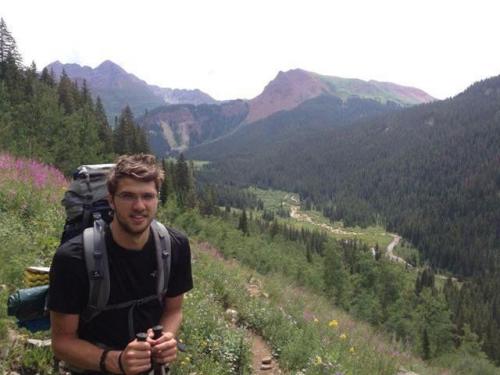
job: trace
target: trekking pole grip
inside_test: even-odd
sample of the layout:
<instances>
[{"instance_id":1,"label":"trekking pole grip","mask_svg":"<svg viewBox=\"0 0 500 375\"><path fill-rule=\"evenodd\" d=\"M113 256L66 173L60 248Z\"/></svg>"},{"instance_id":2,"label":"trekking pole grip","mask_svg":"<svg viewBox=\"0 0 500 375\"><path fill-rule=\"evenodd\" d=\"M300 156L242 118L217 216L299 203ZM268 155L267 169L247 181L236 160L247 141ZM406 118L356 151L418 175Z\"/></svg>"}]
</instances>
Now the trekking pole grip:
<instances>
[{"instance_id":1,"label":"trekking pole grip","mask_svg":"<svg viewBox=\"0 0 500 375\"><path fill-rule=\"evenodd\" d=\"M141 332L139 333L137 333L136 336L137 341L142 342L146 342L148 337L147 333ZM149 370L142 373L141 374L141 375L145 375L149 374L150 368Z\"/></svg>"},{"instance_id":2,"label":"trekking pole grip","mask_svg":"<svg viewBox=\"0 0 500 375\"><path fill-rule=\"evenodd\" d=\"M159 363L153 360L153 365L154 375L164 375L167 373L166 372L163 366ZM152 328L154 335L153 339L157 340L162 336L163 332L163 326L161 325L157 325Z\"/></svg>"}]
</instances>

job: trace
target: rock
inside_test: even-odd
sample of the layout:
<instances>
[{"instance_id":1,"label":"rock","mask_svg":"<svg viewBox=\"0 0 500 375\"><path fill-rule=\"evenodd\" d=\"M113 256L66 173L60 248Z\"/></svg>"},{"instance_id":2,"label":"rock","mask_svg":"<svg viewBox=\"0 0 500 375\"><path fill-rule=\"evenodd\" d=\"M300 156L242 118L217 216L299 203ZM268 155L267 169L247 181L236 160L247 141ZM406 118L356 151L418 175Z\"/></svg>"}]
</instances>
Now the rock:
<instances>
[{"instance_id":1,"label":"rock","mask_svg":"<svg viewBox=\"0 0 500 375\"><path fill-rule=\"evenodd\" d=\"M27 341L28 345L30 345L36 347L46 347L51 346L51 339L42 340L36 339L28 339Z\"/></svg>"},{"instance_id":2,"label":"rock","mask_svg":"<svg viewBox=\"0 0 500 375\"><path fill-rule=\"evenodd\" d=\"M227 309L225 312L226 318L228 318L232 323L236 323L238 319L238 313L236 310L232 309Z\"/></svg>"},{"instance_id":3,"label":"rock","mask_svg":"<svg viewBox=\"0 0 500 375\"><path fill-rule=\"evenodd\" d=\"M397 375L420 375L414 372L410 371L409 371L402 367L401 367L398 372Z\"/></svg>"},{"instance_id":4,"label":"rock","mask_svg":"<svg viewBox=\"0 0 500 375\"><path fill-rule=\"evenodd\" d=\"M267 370L272 370L272 368L273 368L271 364L262 364L260 368L260 370L266 371Z\"/></svg>"},{"instance_id":5,"label":"rock","mask_svg":"<svg viewBox=\"0 0 500 375\"><path fill-rule=\"evenodd\" d=\"M263 363L261 364L271 364L272 362L272 358L271 356L267 356L263 358L261 362Z\"/></svg>"}]
</instances>

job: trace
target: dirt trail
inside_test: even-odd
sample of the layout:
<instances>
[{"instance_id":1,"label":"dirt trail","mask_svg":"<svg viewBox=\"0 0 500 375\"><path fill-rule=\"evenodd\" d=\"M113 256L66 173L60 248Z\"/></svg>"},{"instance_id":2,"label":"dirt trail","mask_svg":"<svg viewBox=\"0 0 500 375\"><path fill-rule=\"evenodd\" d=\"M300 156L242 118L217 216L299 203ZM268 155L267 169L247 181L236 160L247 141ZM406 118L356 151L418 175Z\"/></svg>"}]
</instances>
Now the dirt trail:
<instances>
[{"instance_id":1,"label":"dirt trail","mask_svg":"<svg viewBox=\"0 0 500 375\"><path fill-rule=\"evenodd\" d=\"M253 373L261 375L266 374L270 374L275 375L282 374L278 364L272 356L271 348L269 346L261 337L249 331L249 336L252 343L252 363ZM263 362L267 362L271 360L270 369L264 369L266 364Z\"/></svg>"},{"instance_id":2,"label":"dirt trail","mask_svg":"<svg viewBox=\"0 0 500 375\"><path fill-rule=\"evenodd\" d=\"M315 222L310 216L300 211L300 205L291 205L290 216L295 219L299 221L306 222L315 225L333 233L337 234L352 235L358 235L361 233L355 232L351 232L342 230L338 228L334 228L328 224ZM399 243L401 239L400 235L392 234L388 234L393 237L393 239L386 249L386 254L388 258L392 261L403 264L410 267L412 266L403 259L404 258L399 257L394 254L394 249ZM292 197L293 201L298 203L296 198Z\"/></svg>"},{"instance_id":3,"label":"dirt trail","mask_svg":"<svg viewBox=\"0 0 500 375\"><path fill-rule=\"evenodd\" d=\"M253 374L262 375L264 374L273 375L283 374L278 362L273 357L271 348L263 338L251 330L247 330L247 336L250 343L251 341L252 363L252 370ZM198 244L199 249L228 264L234 263L236 261L225 260L223 256L217 248L206 242L203 242ZM255 298L265 295L262 291L261 286L256 280L250 280L248 285L246 286L246 290L249 296ZM225 312L227 316L229 310ZM233 310L236 314L238 313L234 310Z\"/></svg>"},{"instance_id":4,"label":"dirt trail","mask_svg":"<svg viewBox=\"0 0 500 375\"><path fill-rule=\"evenodd\" d=\"M319 227L328 231L336 234L351 235L358 235L361 234L357 232L347 231L337 228L335 228L325 223L318 223L313 220L310 216L300 211L300 206L292 205L290 211L290 216L294 219L299 221L306 222Z\"/></svg>"},{"instance_id":5,"label":"dirt trail","mask_svg":"<svg viewBox=\"0 0 500 375\"><path fill-rule=\"evenodd\" d=\"M387 246L386 253L388 258L392 261L400 263L410 267L413 267L408 263L402 258L395 255L393 251L395 247L400 243L401 237L395 234L390 234L393 238L392 242Z\"/></svg>"}]
</instances>

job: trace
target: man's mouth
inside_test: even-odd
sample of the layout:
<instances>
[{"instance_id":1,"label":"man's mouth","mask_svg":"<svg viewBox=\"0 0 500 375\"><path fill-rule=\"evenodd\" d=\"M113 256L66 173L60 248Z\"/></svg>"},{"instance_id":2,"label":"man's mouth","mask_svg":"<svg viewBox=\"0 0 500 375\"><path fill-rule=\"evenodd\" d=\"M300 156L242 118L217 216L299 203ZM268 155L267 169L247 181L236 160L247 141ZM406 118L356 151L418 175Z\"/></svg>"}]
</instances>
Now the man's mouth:
<instances>
[{"instance_id":1,"label":"man's mouth","mask_svg":"<svg viewBox=\"0 0 500 375\"><path fill-rule=\"evenodd\" d=\"M131 218L134 223L141 223L147 219L147 215L143 214L134 214L129 216L131 217Z\"/></svg>"}]
</instances>

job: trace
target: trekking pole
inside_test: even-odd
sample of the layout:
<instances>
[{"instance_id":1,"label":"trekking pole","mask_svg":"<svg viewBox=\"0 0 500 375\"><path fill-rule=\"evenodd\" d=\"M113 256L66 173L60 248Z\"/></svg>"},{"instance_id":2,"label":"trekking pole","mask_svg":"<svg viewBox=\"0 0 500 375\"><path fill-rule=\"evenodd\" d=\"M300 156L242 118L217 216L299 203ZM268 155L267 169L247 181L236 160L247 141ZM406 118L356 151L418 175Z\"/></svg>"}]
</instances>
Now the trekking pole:
<instances>
[{"instance_id":1,"label":"trekking pole","mask_svg":"<svg viewBox=\"0 0 500 375\"><path fill-rule=\"evenodd\" d=\"M139 333L137 333L136 336L137 341L142 342L146 342L148 337L147 333L141 332ZM140 374L143 375L148 375L150 370L149 368L149 370L142 373Z\"/></svg>"},{"instance_id":2,"label":"trekking pole","mask_svg":"<svg viewBox=\"0 0 500 375\"><path fill-rule=\"evenodd\" d=\"M154 375L164 375L168 373L169 369L166 365L165 368L162 364L158 363L154 360L153 361L153 367ZM152 328L154 335L153 339L157 340L158 339L162 336L163 332L163 326L161 325L157 325Z\"/></svg>"}]
</instances>

